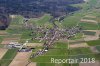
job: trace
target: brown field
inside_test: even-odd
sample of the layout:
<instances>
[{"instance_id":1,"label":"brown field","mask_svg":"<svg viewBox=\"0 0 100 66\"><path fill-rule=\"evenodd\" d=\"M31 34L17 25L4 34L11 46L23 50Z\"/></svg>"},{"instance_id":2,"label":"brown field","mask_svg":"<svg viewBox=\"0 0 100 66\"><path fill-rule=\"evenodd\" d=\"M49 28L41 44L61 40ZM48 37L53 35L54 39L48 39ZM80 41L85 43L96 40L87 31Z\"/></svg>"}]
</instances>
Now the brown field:
<instances>
[{"instance_id":1,"label":"brown field","mask_svg":"<svg viewBox=\"0 0 100 66\"><path fill-rule=\"evenodd\" d=\"M31 52L18 52L16 56L10 64L9 66L24 66L28 64L28 61L31 54Z\"/></svg>"},{"instance_id":2,"label":"brown field","mask_svg":"<svg viewBox=\"0 0 100 66\"><path fill-rule=\"evenodd\" d=\"M71 48L75 48L86 47L90 47L85 43L80 43L78 44L77 42L76 44L72 44L68 46Z\"/></svg>"},{"instance_id":3,"label":"brown field","mask_svg":"<svg viewBox=\"0 0 100 66\"><path fill-rule=\"evenodd\" d=\"M33 62L28 65L29 66L36 66L36 62Z\"/></svg>"},{"instance_id":4,"label":"brown field","mask_svg":"<svg viewBox=\"0 0 100 66\"><path fill-rule=\"evenodd\" d=\"M88 22L92 23L97 24L98 22L94 20L82 19L79 21L84 22Z\"/></svg>"},{"instance_id":5,"label":"brown field","mask_svg":"<svg viewBox=\"0 0 100 66\"><path fill-rule=\"evenodd\" d=\"M87 15L85 16L84 17L92 18L96 18L96 16Z\"/></svg>"},{"instance_id":6,"label":"brown field","mask_svg":"<svg viewBox=\"0 0 100 66\"><path fill-rule=\"evenodd\" d=\"M2 42L0 43L3 44L8 44L13 41L18 41L20 39L18 38L4 38Z\"/></svg>"},{"instance_id":7,"label":"brown field","mask_svg":"<svg viewBox=\"0 0 100 66\"><path fill-rule=\"evenodd\" d=\"M94 62L96 63L80 63L79 66L100 66L100 62L98 61Z\"/></svg>"},{"instance_id":8,"label":"brown field","mask_svg":"<svg viewBox=\"0 0 100 66\"><path fill-rule=\"evenodd\" d=\"M99 39L100 31L100 30L84 30L87 31L96 32L95 36L85 35L84 36L84 40L86 41L95 40Z\"/></svg>"},{"instance_id":9,"label":"brown field","mask_svg":"<svg viewBox=\"0 0 100 66\"><path fill-rule=\"evenodd\" d=\"M4 49L0 48L0 59L4 56L8 49Z\"/></svg>"},{"instance_id":10,"label":"brown field","mask_svg":"<svg viewBox=\"0 0 100 66\"><path fill-rule=\"evenodd\" d=\"M96 36L85 35L84 41L85 40L86 41L97 40L99 38Z\"/></svg>"},{"instance_id":11,"label":"brown field","mask_svg":"<svg viewBox=\"0 0 100 66\"><path fill-rule=\"evenodd\" d=\"M40 43L27 43L26 46L29 47L40 47L44 44Z\"/></svg>"},{"instance_id":12,"label":"brown field","mask_svg":"<svg viewBox=\"0 0 100 66\"><path fill-rule=\"evenodd\" d=\"M6 31L0 31L0 36L4 36L8 34L7 33Z\"/></svg>"}]
</instances>

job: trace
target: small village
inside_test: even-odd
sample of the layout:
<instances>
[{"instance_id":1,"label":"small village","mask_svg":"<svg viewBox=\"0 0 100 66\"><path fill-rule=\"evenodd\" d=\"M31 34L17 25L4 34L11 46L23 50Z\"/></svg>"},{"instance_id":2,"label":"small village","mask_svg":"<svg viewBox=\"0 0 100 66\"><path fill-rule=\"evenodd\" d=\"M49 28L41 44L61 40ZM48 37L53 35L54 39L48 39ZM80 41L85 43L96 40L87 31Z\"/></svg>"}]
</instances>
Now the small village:
<instances>
[{"instance_id":1,"label":"small village","mask_svg":"<svg viewBox=\"0 0 100 66\"><path fill-rule=\"evenodd\" d=\"M1 15L1 13L4 9L5 8L0 7L1 11L0 12L0 66L100 66L100 8L99 10L100 7L98 6L100 2L96 0L97 3L91 0L84 0L86 1L83 3L71 5L73 6L78 7L81 9L79 11L71 12L67 12L66 14L61 12L58 12L59 10L56 12L46 13L41 13L40 16L37 12L34 16L32 12L30 12L29 15L27 11L24 13L14 14L15 12L12 14L7 15L2 13ZM88 59L88 61L83 60L85 61L82 63L81 64L81 60L78 61L78 63L71 62L69 63L61 63L57 61L59 63L53 63L51 62L51 58L59 59ZM53 0L49 2L52 4ZM1 18L5 18L4 20L2 19L1 21ZM39 2L35 1L38 2L35 4L39 4ZM59 7L58 9L63 9ZM6 24L2 26L1 27L2 24ZM60 4L60 5L64 5L65 3L64 4ZM41 6L45 6L43 5L41 4ZM80 0L78 1L82 2ZM1 22L4 21L4 23ZM7 21L8 19L8 23Z\"/></svg>"}]
</instances>

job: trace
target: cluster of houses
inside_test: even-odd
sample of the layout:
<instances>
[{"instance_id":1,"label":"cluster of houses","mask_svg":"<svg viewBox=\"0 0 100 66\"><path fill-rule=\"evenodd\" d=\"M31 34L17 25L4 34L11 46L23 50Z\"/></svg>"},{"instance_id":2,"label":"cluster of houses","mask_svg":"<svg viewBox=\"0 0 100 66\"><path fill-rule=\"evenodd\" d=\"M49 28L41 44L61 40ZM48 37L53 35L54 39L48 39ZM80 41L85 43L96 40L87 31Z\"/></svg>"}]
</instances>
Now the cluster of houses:
<instances>
[{"instance_id":1,"label":"cluster of houses","mask_svg":"<svg viewBox=\"0 0 100 66\"><path fill-rule=\"evenodd\" d=\"M70 38L74 36L78 33L82 32L82 28L79 26L75 26L75 27L70 28L72 29L66 29L67 34L67 38Z\"/></svg>"},{"instance_id":2,"label":"cluster of houses","mask_svg":"<svg viewBox=\"0 0 100 66\"><path fill-rule=\"evenodd\" d=\"M31 56L32 58L33 56L33 58L41 55L48 51L54 44L55 41L60 39L64 37L63 36L67 39L71 38L71 37L75 36L75 34L82 32L82 31L81 27L78 26L68 29L59 30L59 28L54 28L47 31L44 37L45 38L40 39L43 40L45 40L44 44L42 49L36 52L36 53ZM61 32L65 32L67 35L65 37L65 34Z\"/></svg>"},{"instance_id":3,"label":"cluster of houses","mask_svg":"<svg viewBox=\"0 0 100 66\"><path fill-rule=\"evenodd\" d=\"M52 32L53 32L51 39L49 36L49 39L47 39L48 35L45 36L45 37L47 41L45 41L45 42L42 49L41 49L31 56L33 58L41 55L48 51L49 48L53 45L55 40L56 40L58 32L57 30L53 30Z\"/></svg>"},{"instance_id":4,"label":"cluster of houses","mask_svg":"<svg viewBox=\"0 0 100 66\"><path fill-rule=\"evenodd\" d=\"M33 36L32 39L32 40L36 39L41 41L39 42L44 41L43 48L41 49L31 56L32 57L36 57L43 54L48 51L49 48L51 48L56 40L63 39L63 38L68 39L74 36L76 36L74 35L78 33L82 31L80 30L82 30L80 26L76 26L71 28L62 29L58 29L60 28L55 24L55 21L52 21L52 18L51 20L54 27L49 29L49 28L46 29L45 27L45 29L41 27L39 27L29 26L33 29L32 30L31 36ZM65 16L62 17L58 19L59 22L63 20ZM38 33L41 35L34 37L32 34L36 34ZM28 19L26 19L25 22L28 23ZM30 24L26 24L26 26L28 25ZM54 18L54 20L55 20L55 19ZM33 32L33 30L34 30L34 31Z\"/></svg>"}]
</instances>

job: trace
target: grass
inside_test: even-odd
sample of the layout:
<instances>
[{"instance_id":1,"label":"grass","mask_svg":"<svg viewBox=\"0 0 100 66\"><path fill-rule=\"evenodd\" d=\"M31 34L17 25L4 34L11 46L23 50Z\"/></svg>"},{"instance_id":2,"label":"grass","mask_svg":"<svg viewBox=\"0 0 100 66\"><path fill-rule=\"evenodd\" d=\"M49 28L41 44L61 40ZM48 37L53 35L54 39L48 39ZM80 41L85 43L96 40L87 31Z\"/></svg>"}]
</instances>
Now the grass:
<instances>
[{"instance_id":1,"label":"grass","mask_svg":"<svg viewBox=\"0 0 100 66\"><path fill-rule=\"evenodd\" d=\"M90 46L93 46L100 45L100 40L94 40L93 41L89 41L85 42Z\"/></svg>"},{"instance_id":2,"label":"grass","mask_svg":"<svg viewBox=\"0 0 100 66\"><path fill-rule=\"evenodd\" d=\"M84 30L98 30L98 25L90 23L81 23L78 25L82 26Z\"/></svg>"},{"instance_id":3,"label":"grass","mask_svg":"<svg viewBox=\"0 0 100 66\"><path fill-rule=\"evenodd\" d=\"M100 53L98 54L94 54L95 59L100 61Z\"/></svg>"},{"instance_id":4,"label":"grass","mask_svg":"<svg viewBox=\"0 0 100 66\"><path fill-rule=\"evenodd\" d=\"M82 32L86 35L95 35L96 33L97 32L88 31L84 31Z\"/></svg>"},{"instance_id":5,"label":"grass","mask_svg":"<svg viewBox=\"0 0 100 66\"><path fill-rule=\"evenodd\" d=\"M77 64L70 64L67 66L79 66L78 62ZM65 64L64 66L66 66Z\"/></svg>"},{"instance_id":6,"label":"grass","mask_svg":"<svg viewBox=\"0 0 100 66\"><path fill-rule=\"evenodd\" d=\"M0 36L0 44L2 42L3 38L4 37Z\"/></svg>"},{"instance_id":7,"label":"grass","mask_svg":"<svg viewBox=\"0 0 100 66\"><path fill-rule=\"evenodd\" d=\"M51 62L51 58L59 58L63 59L66 58L67 54L66 49L67 51L67 47L66 43L59 42L61 43L57 42L54 46L56 48L53 48L49 49L49 51L43 55L35 58L31 58L31 61L34 61L38 63L47 63L45 62L50 63Z\"/></svg>"},{"instance_id":8,"label":"grass","mask_svg":"<svg viewBox=\"0 0 100 66\"><path fill-rule=\"evenodd\" d=\"M10 23L10 25L19 25L23 23L23 17L19 15L13 15L16 17L12 18L12 19Z\"/></svg>"},{"instance_id":9,"label":"grass","mask_svg":"<svg viewBox=\"0 0 100 66\"><path fill-rule=\"evenodd\" d=\"M69 51L69 55L76 55L83 54L87 54L92 53L90 49L88 48L77 48L73 49L70 49Z\"/></svg>"},{"instance_id":10,"label":"grass","mask_svg":"<svg viewBox=\"0 0 100 66\"><path fill-rule=\"evenodd\" d=\"M65 26L69 27L77 25L77 23L80 23L79 26L80 24L83 28L84 29L89 30L87 29L93 30L97 30L98 29L97 25L91 24L87 24L89 23L84 24L82 23L81 25L80 21L81 18L86 18L84 16L89 15L98 16L99 15L100 17L99 12L100 11L96 12L98 11L93 11L96 9L91 9L91 7L93 7L97 4L97 0L90 0L90 2L88 3L78 4L72 5L74 6L83 8L82 9L76 12L74 12L74 14L67 16L62 23L64 27ZM87 18L88 19L97 20L93 18L94 19L90 18ZM100 28L99 27L99 29L100 29Z\"/></svg>"},{"instance_id":11,"label":"grass","mask_svg":"<svg viewBox=\"0 0 100 66\"><path fill-rule=\"evenodd\" d=\"M29 43L43 43L38 41L40 40L29 40ZM20 38L19 43L25 43L27 39L21 39Z\"/></svg>"},{"instance_id":12,"label":"grass","mask_svg":"<svg viewBox=\"0 0 100 66\"><path fill-rule=\"evenodd\" d=\"M9 49L0 61L0 65L3 66L8 66L16 55L17 53L17 49Z\"/></svg>"},{"instance_id":13,"label":"grass","mask_svg":"<svg viewBox=\"0 0 100 66\"><path fill-rule=\"evenodd\" d=\"M84 36L83 35L82 33L78 33L73 37L69 39L71 40L75 40L80 39Z\"/></svg>"},{"instance_id":14,"label":"grass","mask_svg":"<svg viewBox=\"0 0 100 66\"><path fill-rule=\"evenodd\" d=\"M5 30L10 34L20 34L27 30L28 29L23 28L21 24L21 27L17 26L18 27L10 27L10 26Z\"/></svg>"},{"instance_id":15,"label":"grass","mask_svg":"<svg viewBox=\"0 0 100 66\"><path fill-rule=\"evenodd\" d=\"M76 26L79 21L80 21L81 17L80 16L82 15L78 14L74 14L76 15L66 17L62 23L62 25L66 27L66 26L69 27Z\"/></svg>"},{"instance_id":16,"label":"grass","mask_svg":"<svg viewBox=\"0 0 100 66\"><path fill-rule=\"evenodd\" d=\"M97 48L96 49L100 52L100 45L95 47Z\"/></svg>"},{"instance_id":17,"label":"grass","mask_svg":"<svg viewBox=\"0 0 100 66\"><path fill-rule=\"evenodd\" d=\"M1 44L0 43L0 48L4 48L5 45Z\"/></svg>"},{"instance_id":18,"label":"grass","mask_svg":"<svg viewBox=\"0 0 100 66\"><path fill-rule=\"evenodd\" d=\"M35 25L45 27L45 26L48 27L52 27L52 25L49 21L51 17L50 15L46 14L40 18L29 19L31 20L29 22L33 23Z\"/></svg>"},{"instance_id":19,"label":"grass","mask_svg":"<svg viewBox=\"0 0 100 66\"><path fill-rule=\"evenodd\" d=\"M98 0L89 0L90 7L92 8L98 5L97 2L98 4Z\"/></svg>"},{"instance_id":20,"label":"grass","mask_svg":"<svg viewBox=\"0 0 100 66\"><path fill-rule=\"evenodd\" d=\"M77 59L82 58L94 58L98 59L96 57L99 55L95 54L90 54L88 53L92 53L90 49L88 48L82 48L72 49L67 51L67 44L65 43L61 43L57 42L56 44L55 42L54 49L50 49L47 53L43 55L33 59L30 60L37 62L38 62L38 66L45 66L49 63L49 65L55 66L57 64L51 64L50 61L51 58L59 58L57 59L61 58L59 59L72 58L79 58ZM60 66L69 66L71 65L65 64L60 64ZM74 64L74 66L78 66L78 64ZM69 56L71 55L76 55L74 56ZM79 55L79 54L83 54L84 55ZM58 48L58 49L57 50L57 48ZM86 54L87 54L87 55L86 56ZM46 62L47 62L47 63L46 64ZM42 65L42 64L43 64L44 65Z\"/></svg>"},{"instance_id":21,"label":"grass","mask_svg":"<svg viewBox=\"0 0 100 66\"><path fill-rule=\"evenodd\" d=\"M30 43L42 43L38 41L41 41L39 40L35 40L37 39L33 40L29 40ZM43 42L43 41L42 40L42 42Z\"/></svg>"},{"instance_id":22,"label":"grass","mask_svg":"<svg viewBox=\"0 0 100 66\"><path fill-rule=\"evenodd\" d=\"M54 48L66 49L67 49L67 45L68 47L67 42L66 43L62 42L56 42L54 46Z\"/></svg>"},{"instance_id":23,"label":"grass","mask_svg":"<svg viewBox=\"0 0 100 66\"><path fill-rule=\"evenodd\" d=\"M22 39L27 39L32 38L31 33L33 31L27 30L23 32L21 38Z\"/></svg>"},{"instance_id":24,"label":"grass","mask_svg":"<svg viewBox=\"0 0 100 66\"><path fill-rule=\"evenodd\" d=\"M55 66L55 64L53 63L37 63L37 66Z\"/></svg>"},{"instance_id":25,"label":"grass","mask_svg":"<svg viewBox=\"0 0 100 66\"><path fill-rule=\"evenodd\" d=\"M98 27L99 25L98 29L100 29L100 23L98 23Z\"/></svg>"},{"instance_id":26,"label":"grass","mask_svg":"<svg viewBox=\"0 0 100 66\"><path fill-rule=\"evenodd\" d=\"M48 63L37 63L37 66L79 66L79 64L70 64L66 63L60 64Z\"/></svg>"},{"instance_id":27,"label":"grass","mask_svg":"<svg viewBox=\"0 0 100 66\"><path fill-rule=\"evenodd\" d=\"M69 53L69 54L68 58L73 59L79 59L78 63L79 61L80 63L80 58L95 58L95 54L93 54L89 48L78 48L74 49L70 49L68 53Z\"/></svg>"},{"instance_id":28,"label":"grass","mask_svg":"<svg viewBox=\"0 0 100 66\"><path fill-rule=\"evenodd\" d=\"M15 18L12 18L9 26L6 30L9 34L19 34L26 30L27 29L23 28L23 17L19 15L15 15Z\"/></svg>"}]
</instances>

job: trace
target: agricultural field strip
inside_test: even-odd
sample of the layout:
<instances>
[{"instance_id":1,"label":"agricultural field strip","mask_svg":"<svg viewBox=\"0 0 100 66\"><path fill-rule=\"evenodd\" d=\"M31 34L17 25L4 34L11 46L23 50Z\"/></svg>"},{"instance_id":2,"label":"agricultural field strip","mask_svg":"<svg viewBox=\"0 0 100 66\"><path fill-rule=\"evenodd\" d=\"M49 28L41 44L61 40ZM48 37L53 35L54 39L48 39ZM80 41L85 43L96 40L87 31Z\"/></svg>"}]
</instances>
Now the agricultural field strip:
<instances>
[{"instance_id":1,"label":"agricultural field strip","mask_svg":"<svg viewBox=\"0 0 100 66\"><path fill-rule=\"evenodd\" d=\"M14 60L12 59L0 59L1 60ZM7 51L9 51L8 49ZM15 51L14 53L16 53ZM5 54L6 56L6 53Z\"/></svg>"},{"instance_id":2,"label":"agricultural field strip","mask_svg":"<svg viewBox=\"0 0 100 66\"><path fill-rule=\"evenodd\" d=\"M83 22L87 22L97 24L98 22L94 20L82 19L79 21Z\"/></svg>"},{"instance_id":3,"label":"agricultural field strip","mask_svg":"<svg viewBox=\"0 0 100 66\"><path fill-rule=\"evenodd\" d=\"M31 52L18 52L17 54L10 64L10 66L14 66L14 65L17 66L24 66L28 64L28 59L29 61L28 57L29 58L31 54ZM23 55L24 55L24 56L23 57ZM19 63L20 63L20 64L19 65ZM15 65L15 64L16 64L17 65Z\"/></svg>"},{"instance_id":4,"label":"agricultural field strip","mask_svg":"<svg viewBox=\"0 0 100 66\"><path fill-rule=\"evenodd\" d=\"M3 65L7 66L11 63L12 59L16 56L16 53L17 49L9 49L6 53L2 58L0 61L1 66Z\"/></svg>"},{"instance_id":5,"label":"agricultural field strip","mask_svg":"<svg viewBox=\"0 0 100 66\"><path fill-rule=\"evenodd\" d=\"M0 48L0 61L2 58L6 53L8 49L4 49Z\"/></svg>"},{"instance_id":6,"label":"agricultural field strip","mask_svg":"<svg viewBox=\"0 0 100 66\"><path fill-rule=\"evenodd\" d=\"M90 55L99 54L100 52L98 53L93 53L83 54L71 55L45 55L46 56L73 56L84 55ZM41 55L41 56L45 56L43 55Z\"/></svg>"},{"instance_id":7,"label":"agricultural field strip","mask_svg":"<svg viewBox=\"0 0 100 66\"><path fill-rule=\"evenodd\" d=\"M97 29L99 29L100 27L99 25L97 20L92 21L95 22L97 22L96 25L97 23ZM90 19L89 21L91 21ZM93 18L94 18L94 17L93 16ZM84 22L84 19L83 20ZM80 21L81 21L81 20L80 19ZM87 21L87 23L88 23L88 22Z\"/></svg>"},{"instance_id":8,"label":"agricultural field strip","mask_svg":"<svg viewBox=\"0 0 100 66\"><path fill-rule=\"evenodd\" d=\"M70 48L75 48L86 47L90 47L86 44L83 44L79 45L75 44L77 45L69 45Z\"/></svg>"}]
</instances>

